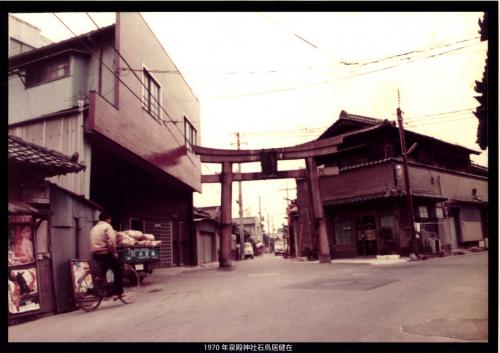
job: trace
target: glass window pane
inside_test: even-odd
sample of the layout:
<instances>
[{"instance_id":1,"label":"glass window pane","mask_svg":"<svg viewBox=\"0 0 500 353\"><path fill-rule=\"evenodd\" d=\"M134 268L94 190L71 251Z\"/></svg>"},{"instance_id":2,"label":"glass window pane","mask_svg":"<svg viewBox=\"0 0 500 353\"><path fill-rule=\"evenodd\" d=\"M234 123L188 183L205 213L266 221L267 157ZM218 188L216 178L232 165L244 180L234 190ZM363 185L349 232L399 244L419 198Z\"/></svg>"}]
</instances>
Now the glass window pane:
<instances>
[{"instance_id":1,"label":"glass window pane","mask_svg":"<svg viewBox=\"0 0 500 353\"><path fill-rule=\"evenodd\" d=\"M420 218L428 218L428 211L427 206L419 206L419 214Z\"/></svg>"}]
</instances>

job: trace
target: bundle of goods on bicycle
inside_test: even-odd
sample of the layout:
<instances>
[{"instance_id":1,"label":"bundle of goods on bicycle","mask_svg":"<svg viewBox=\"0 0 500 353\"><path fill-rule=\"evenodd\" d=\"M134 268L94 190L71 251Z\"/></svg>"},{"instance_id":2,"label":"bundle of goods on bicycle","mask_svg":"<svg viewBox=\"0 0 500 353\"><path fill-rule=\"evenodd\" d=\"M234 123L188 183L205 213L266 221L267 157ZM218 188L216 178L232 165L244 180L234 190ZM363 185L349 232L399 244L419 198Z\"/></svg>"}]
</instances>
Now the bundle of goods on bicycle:
<instances>
[{"instance_id":1,"label":"bundle of goods on bicycle","mask_svg":"<svg viewBox=\"0 0 500 353\"><path fill-rule=\"evenodd\" d=\"M116 242L118 246L132 246L136 245L145 246L155 247L160 245L162 240L155 240L155 236L152 234L145 234L140 231L134 230L126 230L117 232Z\"/></svg>"}]
</instances>

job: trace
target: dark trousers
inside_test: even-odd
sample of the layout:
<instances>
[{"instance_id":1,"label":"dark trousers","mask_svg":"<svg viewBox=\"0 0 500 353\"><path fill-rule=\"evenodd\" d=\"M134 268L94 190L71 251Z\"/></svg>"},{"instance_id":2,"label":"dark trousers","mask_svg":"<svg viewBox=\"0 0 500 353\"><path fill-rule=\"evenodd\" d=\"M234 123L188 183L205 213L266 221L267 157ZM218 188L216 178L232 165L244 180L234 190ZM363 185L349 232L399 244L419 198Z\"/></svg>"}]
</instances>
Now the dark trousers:
<instances>
[{"instance_id":1,"label":"dark trousers","mask_svg":"<svg viewBox=\"0 0 500 353\"><path fill-rule=\"evenodd\" d=\"M93 254L94 259L99 265L104 276L109 269L111 269L114 275L113 290L113 294L119 295L123 293L123 277L122 273L121 266L117 258L111 253L105 254Z\"/></svg>"}]
</instances>

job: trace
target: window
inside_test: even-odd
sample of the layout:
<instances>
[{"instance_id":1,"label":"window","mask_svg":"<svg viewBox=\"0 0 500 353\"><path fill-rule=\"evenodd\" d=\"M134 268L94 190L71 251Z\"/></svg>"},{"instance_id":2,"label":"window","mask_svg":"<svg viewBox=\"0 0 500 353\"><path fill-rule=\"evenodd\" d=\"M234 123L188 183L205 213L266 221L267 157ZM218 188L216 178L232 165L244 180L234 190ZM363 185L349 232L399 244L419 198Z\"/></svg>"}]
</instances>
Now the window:
<instances>
[{"instance_id":1,"label":"window","mask_svg":"<svg viewBox=\"0 0 500 353\"><path fill-rule=\"evenodd\" d=\"M192 146L197 144L197 131L191 123L187 118L188 117L184 117L184 128L185 140L185 144L189 151L193 151L193 150Z\"/></svg>"},{"instance_id":2,"label":"window","mask_svg":"<svg viewBox=\"0 0 500 353\"><path fill-rule=\"evenodd\" d=\"M394 228L395 221L394 216L381 216L380 219L380 237L384 239L385 240L393 240L395 239Z\"/></svg>"},{"instance_id":3,"label":"window","mask_svg":"<svg viewBox=\"0 0 500 353\"><path fill-rule=\"evenodd\" d=\"M442 207L436 207L436 218L440 219L444 218L444 214L443 209Z\"/></svg>"},{"instance_id":4,"label":"window","mask_svg":"<svg viewBox=\"0 0 500 353\"><path fill-rule=\"evenodd\" d=\"M347 244L351 244L352 242L352 238L351 225L350 221L341 221L339 222L335 222L335 234L336 244L338 245Z\"/></svg>"},{"instance_id":5,"label":"window","mask_svg":"<svg viewBox=\"0 0 500 353\"><path fill-rule=\"evenodd\" d=\"M460 217L462 221L467 222L480 222L481 220L481 216L480 211L479 209L471 208L461 208L460 211Z\"/></svg>"},{"instance_id":6,"label":"window","mask_svg":"<svg viewBox=\"0 0 500 353\"><path fill-rule=\"evenodd\" d=\"M160 87L159 85L148 71L145 68L143 71L144 84L143 91L143 106L145 110L149 112L152 116L156 118L160 118Z\"/></svg>"},{"instance_id":7,"label":"window","mask_svg":"<svg viewBox=\"0 0 500 353\"><path fill-rule=\"evenodd\" d=\"M70 64L68 56L56 58L42 63L37 63L32 65L27 69L26 74L26 82L27 86L32 86L41 84L52 81L69 76L70 72Z\"/></svg>"},{"instance_id":8,"label":"window","mask_svg":"<svg viewBox=\"0 0 500 353\"><path fill-rule=\"evenodd\" d=\"M419 206L418 210L418 214L420 218L429 218L428 211L428 210L427 206Z\"/></svg>"}]
</instances>

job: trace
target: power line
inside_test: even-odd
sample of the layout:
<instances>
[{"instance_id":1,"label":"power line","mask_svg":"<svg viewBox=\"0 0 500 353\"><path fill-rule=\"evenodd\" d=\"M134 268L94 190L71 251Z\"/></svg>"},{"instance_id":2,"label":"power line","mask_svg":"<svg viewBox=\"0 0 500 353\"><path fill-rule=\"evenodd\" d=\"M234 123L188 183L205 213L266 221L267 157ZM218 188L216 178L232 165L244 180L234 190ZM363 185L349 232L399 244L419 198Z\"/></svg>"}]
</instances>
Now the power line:
<instances>
[{"instance_id":1,"label":"power line","mask_svg":"<svg viewBox=\"0 0 500 353\"><path fill-rule=\"evenodd\" d=\"M213 100L223 99L227 99L251 96L267 94L272 93L282 92L292 90L299 89L311 86L315 86L327 84L335 82L337 80L343 80L361 76L394 68L400 66L404 64L413 63L418 60L423 60L437 57L447 55L451 55L450 53L469 47L472 45L455 48L445 52L428 56L427 57L415 58L413 60L407 61L378 69L359 73L354 72L353 74L341 77L333 77L335 78L320 81L305 83L300 84L276 89L259 91L229 95L206 97L206 99ZM473 45L478 43L474 43Z\"/></svg>"},{"instance_id":2,"label":"power line","mask_svg":"<svg viewBox=\"0 0 500 353\"><path fill-rule=\"evenodd\" d=\"M466 115L470 115L471 111L470 110L467 110L459 112L445 114L441 114L431 115L427 117L423 118L424 117L407 122L410 124L417 124L424 123L428 121L432 121L441 119L445 119Z\"/></svg>"},{"instance_id":3,"label":"power line","mask_svg":"<svg viewBox=\"0 0 500 353\"><path fill-rule=\"evenodd\" d=\"M420 125L416 125L413 127L419 127L437 124L452 122L467 119L472 119L470 118L478 119L474 116L470 115L471 116L465 116L452 119L448 120L432 121L419 124Z\"/></svg>"},{"instance_id":4,"label":"power line","mask_svg":"<svg viewBox=\"0 0 500 353\"><path fill-rule=\"evenodd\" d=\"M474 37L464 39L438 43L425 47L402 53L380 58L365 62L350 63L342 61L342 65L355 65L355 68L375 63L378 63L410 55L416 53L422 53L439 48L453 45L479 39L479 35ZM228 75L248 74L277 73L291 71L297 71L312 70L323 67L332 67L339 64L328 63L330 64L313 65L295 68L280 68L265 70L230 71L190 71L190 73L202 73ZM297 33L293 32L293 35L310 46L326 53L331 57L331 55ZM163 73L180 74L180 71L176 70L150 70L150 72L157 73ZM281 27L283 27L268 16L260 13L257 14L264 17ZM130 69L122 68L122 70L141 71L143 69Z\"/></svg>"},{"instance_id":5,"label":"power line","mask_svg":"<svg viewBox=\"0 0 500 353\"><path fill-rule=\"evenodd\" d=\"M99 59L92 49L88 47L82 39L78 36L76 34L68 25L54 13L53 14L74 36L74 37L78 39L90 52L98 61ZM102 63L103 66L116 78L139 100L142 105L142 98L137 95L128 85L124 83L118 75L110 68L106 64ZM183 145L177 138L173 132L171 131L169 127L164 124L167 128L167 129L178 143L181 145ZM186 155L190 160L195 168L201 172L201 170L191 158L187 152ZM167 116L172 120L172 119L166 111ZM98 30L102 30L99 28L98 26Z\"/></svg>"},{"instance_id":6,"label":"power line","mask_svg":"<svg viewBox=\"0 0 500 353\"><path fill-rule=\"evenodd\" d=\"M409 56L410 54L421 53L439 48L453 45L470 41L475 40L481 38L478 36L473 37L457 41L440 43L441 44L436 44L407 52L389 56L362 63L348 63L342 62L346 65L356 65L357 67L385 61L390 60L396 59L401 60L402 57Z\"/></svg>"},{"instance_id":7,"label":"power line","mask_svg":"<svg viewBox=\"0 0 500 353\"><path fill-rule=\"evenodd\" d=\"M470 108L459 110L444 112L432 114L420 115L408 117L407 119L412 119L412 121L421 120L419 119L436 116L445 115L462 112L466 112L471 111L476 109L476 107L472 107L474 108Z\"/></svg>"},{"instance_id":8,"label":"power line","mask_svg":"<svg viewBox=\"0 0 500 353\"><path fill-rule=\"evenodd\" d=\"M155 102L162 110L167 116L174 125L178 123L178 121L175 121L170 115L163 107L160 103L158 99L152 95L151 97L153 98ZM124 62L130 69L130 66L127 61L116 47L114 43L110 45L113 49L115 53L117 53ZM133 71L132 72L142 86L147 90L149 90L147 86L143 81L136 73L137 72ZM99 31L101 31L101 29L97 24L92 18L88 12L86 12L86 14L94 24ZM141 102L142 104L142 100L141 98Z\"/></svg>"}]
</instances>

